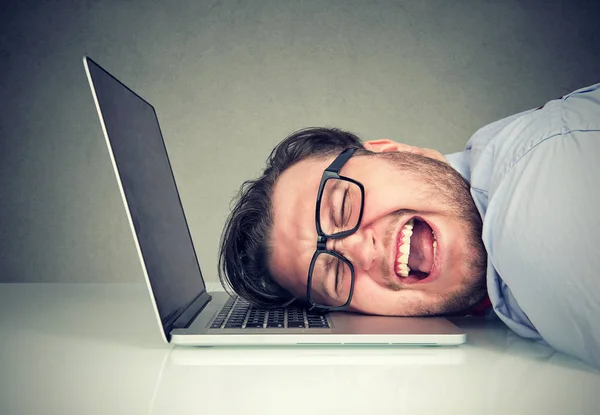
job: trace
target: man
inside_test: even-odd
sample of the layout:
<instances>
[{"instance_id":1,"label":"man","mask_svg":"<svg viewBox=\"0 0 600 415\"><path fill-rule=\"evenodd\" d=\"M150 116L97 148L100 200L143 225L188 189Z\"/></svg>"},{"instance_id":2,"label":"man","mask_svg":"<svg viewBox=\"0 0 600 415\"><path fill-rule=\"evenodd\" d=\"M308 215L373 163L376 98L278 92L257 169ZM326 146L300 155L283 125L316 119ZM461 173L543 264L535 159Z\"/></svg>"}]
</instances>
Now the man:
<instances>
[{"instance_id":1,"label":"man","mask_svg":"<svg viewBox=\"0 0 600 415\"><path fill-rule=\"evenodd\" d=\"M262 177L245 183L224 230L220 256L220 276L223 283L259 306L283 305L298 299L315 308L399 316L419 316L475 313L491 303L494 313L519 335L542 342L600 367L600 258L595 247L600 221L597 207L600 203L600 164L596 159L600 153L600 83L574 92L534 110L526 111L488 125L476 132L469 141L465 151L445 156L433 150L416 148L388 140L361 142L354 134L334 129L305 129L290 135L272 151Z\"/></svg>"}]
</instances>

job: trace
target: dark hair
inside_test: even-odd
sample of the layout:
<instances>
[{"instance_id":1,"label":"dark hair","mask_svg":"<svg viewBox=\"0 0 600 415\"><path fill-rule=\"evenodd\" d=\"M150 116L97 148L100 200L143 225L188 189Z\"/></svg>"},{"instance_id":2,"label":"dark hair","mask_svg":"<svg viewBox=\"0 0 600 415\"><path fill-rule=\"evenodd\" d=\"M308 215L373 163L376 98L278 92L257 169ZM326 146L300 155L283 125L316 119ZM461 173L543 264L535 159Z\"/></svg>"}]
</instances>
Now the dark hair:
<instances>
[{"instance_id":1,"label":"dark hair","mask_svg":"<svg viewBox=\"0 0 600 415\"><path fill-rule=\"evenodd\" d=\"M254 180L245 181L242 185L226 223L221 238L219 258L219 278L225 289L233 291L253 304L260 307L275 307L290 303L296 298L276 282L269 270L268 263L271 253L270 242L273 220L271 197L274 185L279 176L288 168L300 161L309 158L323 158L338 154L346 148L356 147L362 148L360 139L351 133L337 129L321 128L308 128L294 132L275 147L267 159L266 167L261 176Z\"/></svg>"}]
</instances>

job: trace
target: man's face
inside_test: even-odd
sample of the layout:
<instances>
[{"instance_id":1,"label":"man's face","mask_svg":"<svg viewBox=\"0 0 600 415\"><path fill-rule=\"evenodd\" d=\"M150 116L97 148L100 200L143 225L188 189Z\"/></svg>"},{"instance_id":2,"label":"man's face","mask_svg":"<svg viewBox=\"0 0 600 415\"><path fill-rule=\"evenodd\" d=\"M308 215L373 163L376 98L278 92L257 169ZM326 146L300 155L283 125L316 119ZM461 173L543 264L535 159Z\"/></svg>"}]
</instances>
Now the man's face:
<instances>
[{"instance_id":1,"label":"man's face","mask_svg":"<svg viewBox=\"0 0 600 415\"><path fill-rule=\"evenodd\" d=\"M327 246L346 257L355 267L355 288L349 310L372 314L409 316L414 315L431 315L460 311L472 305L482 297L485 289L486 254L480 237L481 221L466 185L458 173L446 164L421 155L404 152L387 152L352 156L341 169L340 174L361 182L365 190L363 217L357 232L343 239L329 240ZM273 191L274 226L271 240L272 250L269 267L277 282L297 297L305 298L309 266L316 247L315 207L318 188L323 171L336 157L332 156L326 159L306 159L292 166L279 177ZM408 265L412 270L407 278L399 269L400 255L410 246ZM406 239L406 225L412 219L414 224L412 236ZM328 294L316 292L316 297L322 297Z\"/></svg>"}]
</instances>

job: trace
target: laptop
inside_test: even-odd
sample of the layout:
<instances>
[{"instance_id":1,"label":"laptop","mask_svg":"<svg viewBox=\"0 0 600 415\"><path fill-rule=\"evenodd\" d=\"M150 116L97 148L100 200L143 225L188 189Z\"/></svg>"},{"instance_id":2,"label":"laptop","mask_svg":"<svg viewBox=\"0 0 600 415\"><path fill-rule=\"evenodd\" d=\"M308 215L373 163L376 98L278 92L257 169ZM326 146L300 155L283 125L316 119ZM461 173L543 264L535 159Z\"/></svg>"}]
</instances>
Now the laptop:
<instances>
[{"instance_id":1,"label":"laptop","mask_svg":"<svg viewBox=\"0 0 600 415\"><path fill-rule=\"evenodd\" d=\"M323 315L293 306L279 309L257 309L243 299L223 291L207 292L154 107L87 56L83 61L104 134L120 192L162 337L165 342L181 345L200 346L283 346L310 345L457 345L466 342L466 333L444 318L411 318L372 316L343 312L334 312Z\"/></svg>"}]
</instances>

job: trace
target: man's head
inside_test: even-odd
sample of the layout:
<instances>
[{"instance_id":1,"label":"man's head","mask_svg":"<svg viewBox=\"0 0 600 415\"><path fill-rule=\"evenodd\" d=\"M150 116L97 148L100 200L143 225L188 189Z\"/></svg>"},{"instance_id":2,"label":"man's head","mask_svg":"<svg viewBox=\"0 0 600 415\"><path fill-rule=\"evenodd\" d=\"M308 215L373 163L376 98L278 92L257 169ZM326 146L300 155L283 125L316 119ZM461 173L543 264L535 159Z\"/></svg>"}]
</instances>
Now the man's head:
<instances>
[{"instance_id":1,"label":"man's head","mask_svg":"<svg viewBox=\"0 0 600 415\"><path fill-rule=\"evenodd\" d=\"M383 315L434 315L461 311L476 303L485 293L486 254L481 241L481 219L470 196L468 183L433 150L419 149L387 140L367 142L363 147L356 136L339 130L309 129L294 133L275 148L268 160L266 170L261 178L245 183L223 233L220 261L220 277L239 294L260 305L280 305L295 299L306 299L309 268L317 246L316 201L324 170L347 148L358 148L341 168L338 174L363 184L364 192L362 216L358 229L346 237L326 240L326 248L343 256L354 266L354 291L349 310ZM326 284L312 285L311 297L322 300L332 295ZM335 209L337 198L323 194L320 211L329 212ZM360 209L359 198L342 199L355 201L347 205L355 213ZM320 216L325 223L331 217L330 227L335 222L334 213ZM408 230L413 223L412 236Z\"/></svg>"}]
</instances>

